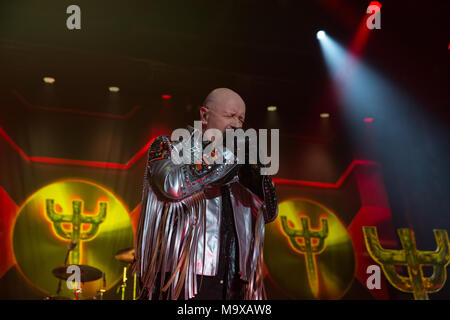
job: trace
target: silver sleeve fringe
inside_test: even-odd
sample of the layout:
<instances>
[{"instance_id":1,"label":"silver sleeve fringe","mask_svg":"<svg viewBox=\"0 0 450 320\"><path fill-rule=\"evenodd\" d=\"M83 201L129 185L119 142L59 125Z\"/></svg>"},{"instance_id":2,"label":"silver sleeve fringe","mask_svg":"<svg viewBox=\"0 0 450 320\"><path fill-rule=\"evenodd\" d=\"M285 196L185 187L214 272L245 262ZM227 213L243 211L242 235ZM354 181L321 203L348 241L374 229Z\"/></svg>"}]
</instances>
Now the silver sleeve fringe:
<instances>
[{"instance_id":1,"label":"silver sleeve fringe","mask_svg":"<svg viewBox=\"0 0 450 320\"><path fill-rule=\"evenodd\" d=\"M139 225L136 236L135 253L135 261L133 272L137 273L142 282L142 286L149 291L149 299L151 299L153 288L159 285L161 300L162 294L168 291L167 297L171 299L178 299L184 283L185 285L184 299L189 299L196 295L198 290L196 273L197 257L197 244L200 236L205 237L206 225L206 204L204 194L201 192L179 202L166 202L159 199L157 195L149 190L148 182L146 182L145 205L141 209L141 214L139 218ZM159 272L161 276L161 283L154 283ZM170 275L169 279L165 279L167 271Z\"/></svg>"}]
</instances>

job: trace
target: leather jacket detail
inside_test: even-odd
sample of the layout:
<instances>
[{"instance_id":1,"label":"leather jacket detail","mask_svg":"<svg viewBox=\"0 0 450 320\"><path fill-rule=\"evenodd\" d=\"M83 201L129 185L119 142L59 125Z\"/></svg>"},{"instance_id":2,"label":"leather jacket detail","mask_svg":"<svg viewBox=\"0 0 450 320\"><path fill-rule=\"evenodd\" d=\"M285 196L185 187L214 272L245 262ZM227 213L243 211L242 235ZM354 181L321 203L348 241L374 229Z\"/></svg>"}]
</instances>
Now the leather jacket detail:
<instances>
[{"instance_id":1,"label":"leather jacket detail","mask_svg":"<svg viewBox=\"0 0 450 320\"><path fill-rule=\"evenodd\" d=\"M222 203L221 186L228 184L238 245L238 259L236 267L240 278L245 284L244 299L264 299L264 293L262 273L263 259L264 224L274 220L278 213L275 191L270 177L260 176L254 172L247 179L245 184L240 181L240 173L246 165L230 164L195 165L187 164L175 164L171 159L172 148L178 148L181 143L172 141L166 136L159 136L151 145L148 152L148 159L144 177L141 209L135 243L135 261L132 268L139 276L143 289L151 293L156 285L171 299L177 299L184 284L184 299L190 299L198 293L197 275L216 276L219 258L221 209ZM154 283L158 274L162 274L159 283Z\"/></svg>"}]
</instances>

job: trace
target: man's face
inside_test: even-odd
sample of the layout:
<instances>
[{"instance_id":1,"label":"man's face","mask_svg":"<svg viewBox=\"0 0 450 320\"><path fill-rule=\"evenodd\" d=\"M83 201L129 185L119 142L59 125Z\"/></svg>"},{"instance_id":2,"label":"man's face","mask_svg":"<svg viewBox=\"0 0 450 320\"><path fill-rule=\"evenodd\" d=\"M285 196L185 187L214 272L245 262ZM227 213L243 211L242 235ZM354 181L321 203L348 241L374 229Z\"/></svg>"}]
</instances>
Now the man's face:
<instances>
[{"instance_id":1,"label":"man's face","mask_svg":"<svg viewBox=\"0 0 450 320\"><path fill-rule=\"evenodd\" d=\"M228 101L228 103L220 104L215 105L211 107L202 107L201 112L202 120L205 130L210 129L217 129L224 133L226 129L233 129L242 128L245 120L245 106L242 102L238 101Z\"/></svg>"}]
</instances>

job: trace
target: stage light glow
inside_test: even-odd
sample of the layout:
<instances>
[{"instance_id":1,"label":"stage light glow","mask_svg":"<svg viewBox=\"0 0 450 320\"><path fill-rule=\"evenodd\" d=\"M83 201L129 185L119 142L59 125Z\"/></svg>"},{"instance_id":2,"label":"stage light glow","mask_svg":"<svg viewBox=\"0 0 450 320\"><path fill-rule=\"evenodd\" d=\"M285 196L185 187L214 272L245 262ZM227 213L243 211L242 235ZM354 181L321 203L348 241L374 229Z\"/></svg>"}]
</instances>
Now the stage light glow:
<instances>
[{"instance_id":1,"label":"stage light glow","mask_svg":"<svg viewBox=\"0 0 450 320\"><path fill-rule=\"evenodd\" d=\"M326 35L325 31L321 30L317 32L316 36L318 40L322 40L325 39Z\"/></svg>"},{"instance_id":2,"label":"stage light glow","mask_svg":"<svg viewBox=\"0 0 450 320\"><path fill-rule=\"evenodd\" d=\"M352 51L345 48L331 37L327 36L324 40L319 42L327 68L330 74L331 82L337 105L341 110L345 124L350 132L359 132L362 120L365 126L375 123L373 119L377 118L377 123L383 123L383 129L377 134L387 141L393 140L392 144L405 145L413 142L417 144L423 142L423 138L412 124L417 122L424 115L417 111L426 109L417 103L406 91L380 72L376 70ZM410 162L409 158L404 151L398 151L396 157L389 155L391 159L398 159L404 157L404 162ZM420 155L415 161L427 162Z\"/></svg>"},{"instance_id":3,"label":"stage light glow","mask_svg":"<svg viewBox=\"0 0 450 320\"><path fill-rule=\"evenodd\" d=\"M119 87L114 86L110 86L109 89L110 92L119 92L120 91Z\"/></svg>"},{"instance_id":4,"label":"stage light glow","mask_svg":"<svg viewBox=\"0 0 450 320\"><path fill-rule=\"evenodd\" d=\"M322 53L329 72L333 82L340 82L344 80L349 74L349 73L354 68L352 68L355 63L355 58L350 55L345 49L332 38L327 36L319 42Z\"/></svg>"},{"instance_id":5,"label":"stage light glow","mask_svg":"<svg viewBox=\"0 0 450 320\"><path fill-rule=\"evenodd\" d=\"M277 107L275 106L268 106L267 109L267 111L274 112L272 111L277 111Z\"/></svg>"},{"instance_id":6,"label":"stage light glow","mask_svg":"<svg viewBox=\"0 0 450 320\"><path fill-rule=\"evenodd\" d=\"M386 118L388 114L392 118L400 118L404 111L415 105L414 101L410 98L391 81L375 70L353 53L345 48L331 37L327 36L323 41L320 41L320 46L336 95L337 100L344 109L345 114L353 119L353 123L360 123L361 119L370 118L366 115L370 114L373 118L382 119Z\"/></svg>"},{"instance_id":7,"label":"stage light glow","mask_svg":"<svg viewBox=\"0 0 450 320\"><path fill-rule=\"evenodd\" d=\"M330 114L328 113L321 113L320 116L322 118L329 118L330 116Z\"/></svg>"},{"instance_id":8,"label":"stage light glow","mask_svg":"<svg viewBox=\"0 0 450 320\"><path fill-rule=\"evenodd\" d=\"M51 77L45 77L44 76L43 81L48 84L53 84L55 82L55 78Z\"/></svg>"},{"instance_id":9,"label":"stage light glow","mask_svg":"<svg viewBox=\"0 0 450 320\"><path fill-rule=\"evenodd\" d=\"M172 96L168 94L163 94L162 96L162 100L163 99L167 100L172 98Z\"/></svg>"}]
</instances>

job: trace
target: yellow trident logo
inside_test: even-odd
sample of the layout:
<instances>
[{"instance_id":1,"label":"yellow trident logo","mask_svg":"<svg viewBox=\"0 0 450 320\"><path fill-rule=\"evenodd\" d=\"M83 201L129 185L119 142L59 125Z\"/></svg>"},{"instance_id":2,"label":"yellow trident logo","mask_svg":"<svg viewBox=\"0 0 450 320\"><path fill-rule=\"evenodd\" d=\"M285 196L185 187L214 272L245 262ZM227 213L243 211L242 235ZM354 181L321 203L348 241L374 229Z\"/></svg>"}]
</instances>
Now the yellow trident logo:
<instances>
[{"instance_id":1,"label":"yellow trident logo","mask_svg":"<svg viewBox=\"0 0 450 320\"><path fill-rule=\"evenodd\" d=\"M115 286L117 282L121 280L122 272L121 263L112 258L118 250L133 246L133 228L128 210L116 195L104 187L93 182L79 179L67 179L56 181L37 190L27 198L18 210L17 218L14 225L13 242L14 254L19 268L23 277L46 295L54 294L56 279L51 271L63 262L67 252L68 241L77 243L75 250L71 251L68 264L84 264L95 267L107 275L107 290ZM85 283L81 298L88 298L95 294L101 285L99 280ZM73 291L62 285L61 296L73 297Z\"/></svg>"},{"instance_id":2,"label":"yellow trident logo","mask_svg":"<svg viewBox=\"0 0 450 320\"><path fill-rule=\"evenodd\" d=\"M403 250L396 250L384 249L380 244L376 228L373 225L368 227L363 227L363 231L366 247L370 255L377 263L381 265L385 275L388 280L394 287L403 292L412 293L415 300L428 300L428 293L433 293L438 291L442 288L446 281L446 267L450 261L449 241L447 232L444 230L433 230L437 244L437 251L421 251L417 250L414 232L406 228L402 228L397 230ZM395 265L402 265L407 267L409 276L407 277L399 275L395 269ZM433 273L431 277L424 277L423 273L422 266L433 266Z\"/></svg>"},{"instance_id":3,"label":"yellow trident logo","mask_svg":"<svg viewBox=\"0 0 450 320\"><path fill-rule=\"evenodd\" d=\"M71 260L72 264L80 264L80 241L86 241L91 239L97 234L100 224L106 219L107 206L107 202L100 202L99 207L99 212L95 215L87 215L82 212L82 201L76 200L72 201L73 210L73 214L67 214L57 213L54 208L54 199L46 199L46 213L48 217L52 222L57 234L63 238L75 242L77 245L72 253ZM72 226L72 232L64 230L62 226L63 223L70 223ZM82 224L89 225L90 227L88 231L82 231L81 228Z\"/></svg>"},{"instance_id":4,"label":"yellow trident logo","mask_svg":"<svg viewBox=\"0 0 450 320\"><path fill-rule=\"evenodd\" d=\"M290 228L288 224L286 216L280 216L282 228L289 238L290 242L296 250L305 255L308 278L311 290L317 296L319 286L318 282L316 261L315 260L315 256L323 252L325 241L328 235L328 224L327 219L321 218L321 230L310 230L309 217L301 217L302 229L300 230ZM304 240L304 244L300 245L297 241L298 237ZM312 239L317 239L318 243L314 245Z\"/></svg>"}]
</instances>

